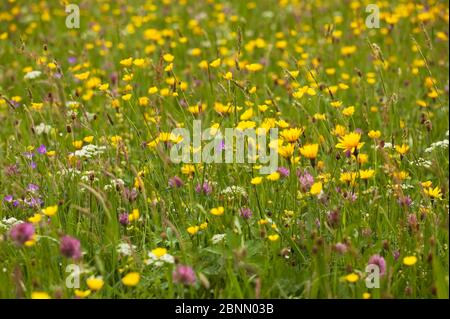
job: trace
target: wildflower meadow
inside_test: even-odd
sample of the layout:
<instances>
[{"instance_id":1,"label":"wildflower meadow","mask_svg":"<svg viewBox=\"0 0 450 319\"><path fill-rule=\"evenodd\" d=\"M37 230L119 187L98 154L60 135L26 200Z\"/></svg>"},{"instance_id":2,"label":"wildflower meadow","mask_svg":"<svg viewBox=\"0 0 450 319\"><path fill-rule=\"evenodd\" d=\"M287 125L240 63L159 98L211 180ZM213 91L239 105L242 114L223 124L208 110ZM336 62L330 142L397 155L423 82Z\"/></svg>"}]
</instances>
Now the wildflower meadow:
<instances>
[{"instance_id":1,"label":"wildflower meadow","mask_svg":"<svg viewBox=\"0 0 450 319\"><path fill-rule=\"evenodd\" d=\"M0 0L0 298L54 299L63 298L280 298L319 299L449 298L449 94L449 2L436 0L394 1L356 0L341 1L287 0L141 0Z\"/></svg>"}]
</instances>

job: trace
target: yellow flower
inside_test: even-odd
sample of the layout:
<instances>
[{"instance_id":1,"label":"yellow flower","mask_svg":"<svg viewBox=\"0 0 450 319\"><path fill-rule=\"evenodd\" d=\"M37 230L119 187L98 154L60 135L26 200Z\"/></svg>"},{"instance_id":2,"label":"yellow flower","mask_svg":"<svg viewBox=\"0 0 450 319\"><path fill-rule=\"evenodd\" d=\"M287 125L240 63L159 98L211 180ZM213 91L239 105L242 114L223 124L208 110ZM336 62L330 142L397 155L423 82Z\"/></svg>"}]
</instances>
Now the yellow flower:
<instances>
[{"instance_id":1,"label":"yellow flower","mask_svg":"<svg viewBox=\"0 0 450 319\"><path fill-rule=\"evenodd\" d=\"M275 241L279 240L280 236L277 234L271 234L273 235L268 235L267 239L268 238L270 241Z\"/></svg>"},{"instance_id":2,"label":"yellow flower","mask_svg":"<svg viewBox=\"0 0 450 319\"><path fill-rule=\"evenodd\" d=\"M203 60L198 64L199 68L203 69L207 69L208 67L208 62L205 60Z\"/></svg>"},{"instance_id":3,"label":"yellow flower","mask_svg":"<svg viewBox=\"0 0 450 319\"><path fill-rule=\"evenodd\" d=\"M368 132L368 136L373 139L376 139L380 137L381 136L381 132L378 130L371 130Z\"/></svg>"},{"instance_id":4,"label":"yellow flower","mask_svg":"<svg viewBox=\"0 0 450 319\"><path fill-rule=\"evenodd\" d=\"M75 78L81 81L84 80L85 80L89 77L90 73L89 71L85 71L87 72L76 74L74 76Z\"/></svg>"},{"instance_id":5,"label":"yellow flower","mask_svg":"<svg viewBox=\"0 0 450 319\"><path fill-rule=\"evenodd\" d=\"M134 58L130 57L126 59L123 59L119 62L122 66L129 67L132 65L133 59Z\"/></svg>"},{"instance_id":6,"label":"yellow flower","mask_svg":"<svg viewBox=\"0 0 450 319\"><path fill-rule=\"evenodd\" d=\"M219 207L215 208L212 208L210 211L211 214L218 216L223 215L224 211L224 207Z\"/></svg>"},{"instance_id":7,"label":"yellow flower","mask_svg":"<svg viewBox=\"0 0 450 319\"><path fill-rule=\"evenodd\" d=\"M233 76L234 75L230 72L228 72L224 75L224 79L229 80L231 80Z\"/></svg>"},{"instance_id":8,"label":"yellow flower","mask_svg":"<svg viewBox=\"0 0 450 319\"><path fill-rule=\"evenodd\" d=\"M53 62L48 63L47 65L49 69L53 69L57 68L57 65Z\"/></svg>"},{"instance_id":9,"label":"yellow flower","mask_svg":"<svg viewBox=\"0 0 450 319\"><path fill-rule=\"evenodd\" d=\"M50 217L56 214L58 210L58 205L52 205L54 206L49 206L43 209L42 210L42 214L43 212L46 216L50 216Z\"/></svg>"},{"instance_id":10,"label":"yellow flower","mask_svg":"<svg viewBox=\"0 0 450 319\"><path fill-rule=\"evenodd\" d=\"M431 187L432 185L432 181L426 181L421 183L422 187Z\"/></svg>"},{"instance_id":11,"label":"yellow flower","mask_svg":"<svg viewBox=\"0 0 450 319\"><path fill-rule=\"evenodd\" d=\"M107 83L99 85L98 89L101 91L106 91L109 87L109 85L110 84Z\"/></svg>"},{"instance_id":12,"label":"yellow flower","mask_svg":"<svg viewBox=\"0 0 450 319\"><path fill-rule=\"evenodd\" d=\"M90 289L84 291L77 289L74 292L76 297L80 298L84 298L90 295L91 294L91 290L88 290Z\"/></svg>"},{"instance_id":13,"label":"yellow flower","mask_svg":"<svg viewBox=\"0 0 450 319\"><path fill-rule=\"evenodd\" d=\"M140 67L144 65L145 63L145 59L141 58L139 59L135 59L133 62L134 65L138 67Z\"/></svg>"},{"instance_id":14,"label":"yellow flower","mask_svg":"<svg viewBox=\"0 0 450 319\"><path fill-rule=\"evenodd\" d=\"M241 114L240 119L241 120L246 121L244 120L249 120L253 115L253 110L254 109L250 108L249 109L245 111L245 112Z\"/></svg>"},{"instance_id":15,"label":"yellow flower","mask_svg":"<svg viewBox=\"0 0 450 319\"><path fill-rule=\"evenodd\" d=\"M195 171L195 167L194 165L186 164L182 166L181 170L182 174L187 175L192 175Z\"/></svg>"},{"instance_id":16,"label":"yellow flower","mask_svg":"<svg viewBox=\"0 0 450 319\"><path fill-rule=\"evenodd\" d=\"M272 173L266 176L268 177L265 177L269 180L273 181L277 181L280 177L280 174L278 172L274 172Z\"/></svg>"},{"instance_id":17,"label":"yellow flower","mask_svg":"<svg viewBox=\"0 0 450 319\"><path fill-rule=\"evenodd\" d=\"M258 63L252 63L254 64L249 64L245 67L248 71L252 72L256 72L262 69L263 69L263 65Z\"/></svg>"},{"instance_id":18,"label":"yellow flower","mask_svg":"<svg viewBox=\"0 0 450 319\"><path fill-rule=\"evenodd\" d=\"M259 177L255 177L251 179L250 183L254 185L257 185L261 183L263 179L264 178L257 176Z\"/></svg>"},{"instance_id":19,"label":"yellow flower","mask_svg":"<svg viewBox=\"0 0 450 319\"><path fill-rule=\"evenodd\" d=\"M83 145L83 141L82 140L79 140L75 141L71 144L73 145L75 149L81 149L82 145Z\"/></svg>"},{"instance_id":20,"label":"yellow flower","mask_svg":"<svg viewBox=\"0 0 450 319\"><path fill-rule=\"evenodd\" d=\"M417 261L417 257L415 256L408 256L403 258L403 264L407 266L413 266Z\"/></svg>"},{"instance_id":21,"label":"yellow flower","mask_svg":"<svg viewBox=\"0 0 450 319\"><path fill-rule=\"evenodd\" d=\"M341 54L345 56L348 56L356 52L357 48L357 47L353 45L354 46L345 46L341 48Z\"/></svg>"},{"instance_id":22,"label":"yellow flower","mask_svg":"<svg viewBox=\"0 0 450 319\"><path fill-rule=\"evenodd\" d=\"M199 230L199 226L191 226L187 228L187 232L191 235L195 235Z\"/></svg>"},{"instance_id":23,"label":"yellow flower","mask_svg":"<svg viewBox=\"0 0 450 319\"><path fill-rule=\"evenodd\" d=\"M117 99L113 99L111 103L111 105L112 107L117 109L118 108L120 107L120 101Z\"/></svg>"},{"instance_id":24,"label":"yellow flower","mask_svg":"<svg viewBox=\"0 0 450 319\"><path fill-rule=\"evenodd\" d=\"M158 88L154 86L152 88L151 86L148 90L148 94L152 95L158 92Z\"/></svg>"},{"instance_id":25,"label":"yellow flower","mask_svg":"<svg viewBox=\"0 0 450 319\"><path fill-rule=\"evenodd\" d=\"M332 134L338 136L344 136L346 133L346 128L344 126L337 124L334 129L333 128Z\"/></svg>"},{"instance_id":26,"label":"yellow flower","mask_svg":"<svg viewBox=\"0 0 450 319\"><path fill-rule=\"evenodd\" d=\"M346 116L352 116L354 114L355 110L354 106L350 106L346 108L345 107L342 111L342 114Z\"/></svg>"},{"instance_id":27,"label":"yellow flower","mask_svg":"<svg viewBox=\"0 0 450 319\"><path fill-rule=\"evenodd\" d=\"M234 109L230 104L225 105L219 102L215 102L214 106L214 110L218 113L223 114L231 113Z\"/></svg>"},{"instance_id":28,"label":"yellow flower","mask_svg":"<svg viewBox=\"0 0 450 319\"><path fill-rule=\"evenodd\" d=\"M123 99L121 100L128 101L131 99L132 95L133 94L126 94L121 97Z\"/></svg>"},{"instance_id":29,"label":"yellow flower","mask_svg":"<svg viewBox=\"0 0 450 319\"><path fill-rule=\"evenodd\" d=\"M86 281L86 283L90 290L94 291L98 291L99 290L103 287L104 283L104 282L101 276L96 276L98 277L90 276Z\"/></svg>"},{"instance_id":30,"label":"yellow flower","mask_svg":"<svg viewBox=\"0 0 450 319\"><path fill-rule=\"evenodd\" d=\"M333 101L329 104L332 106L336 108L338 108L342 105L342 101Z\"/></svg>"},{"instance_id":31,"label":"yellow flower","mask_svg":"<svg viewBox=\"0 0 450 319\"><path fill-rule=\"evenodd\" d=\"M300 148L300 153L305 157L311 159L315 159L317 156L319 145L317 144L307 144Z\"/></svg>"},{"instance_id":32,"label":"yellow flower","mask_svg":"<svg viewBox=\"0 0 450 319\"><path fill-rule=\"evenodd\" d=\"M158 258L160 258L165 255L167 254L167 249L165 248L158 247L154 249L150 252Z\"/></svg>"},{"instance_id":33,"label":"yellow flower","mask_svg":"<svg viewBox=\"0 0 450 319\"><path fill-rule=\"evenodd\" d=\"M285 146L282 146L278 147L278 152L281 156L285 158L291 158L294 152L294 144L290 144L290 143Z\"/></svg>"},{"instance_id":34,"label":"yellow flower","mask_svg":"<svg viewBox=\"0 0 450 319\"><path fill-rule=\"evenodd\" d=\"M93 141L94 137L95 136L87 136L83 138L83 141L87 143L91 143Z\"/></svg>"},{"instance_id":35,"label":"yellow flower","mask_svg":"<svg viewBox=\"0 0 450 319\"><path fill-rule=\"evenodd\" d=\"M237 126L236 128L239 130L244 131L247 129L255 128L256 124L254 121L240 121Z\"/></svg>"},{"instance_id":36,"label":"yellow flower","mask_svg":"<svg viewBox=\"0 0 450 319\"><path fill-rule=\"evenodd\" d=\"M135 221L139 219L140 215L139 210L137 209L133 209L132 213L129 214L128 217L129 222Z\"/></svg>"},{"instance_id":37,"label":"yellow flower","mask_svg":"<svg viewBox=\"0 0 450 319\"><path fill-rule=\"evenodd\" d=\"M373 169L369 169L365 170L361 170L359 171L360 179L368 179L374 176L375 172Z\"/></svg>"},{"instance_id":38,"label":"yellow flower","mask_svg":"<svg viewBox=\"0 0 450 319\"><path fill-rule=\"evenodd\" d=\"M350 185L354 185L356 181L357 175L359 175L355 172L344 172L340 174L340 178L339 180L343 183L349 183Z\"/></svg>"},{"instance_id":39,"label":"yellow flower","mask_svg":"<svg viewBox=\"0 0 450 319\"><path fill-rule=\"evenodd\" d=\"M280 135L283 139L284 140L291 143L296 142L304 131L302 128L289 128L291 129L286 129L281 132Z\"/></svg>"},{"instance_id":40,"label":"yellow flower","mask_svg":"<svg viewBox=\"0 0 450 319\"><path fill-rule=\"evenodd\" d=\"M434 187L436 188L429 187L424 189L425 194L432 198L441 199L442 199L442 193L440 188L438 187Z\"/></svg>"},{"instance_id":41,"label":"yellow flower","mask_svg":"<svg viewBox=\"0 0 450 319\"><path fill-rule=\"evenodd\" d=\"M165 72L169 72L173 70L173 63L169 63L164 69Z\"/></svg>"},{"instance_id":42,"label":"yellow flower","mask_svg":"<svg viewBox=\"0 0 450 319\"><path fill-rule=\"evenodd\" d=\"M169 63L173 62L174 60L174 56L171 54L169 53L167 53L163 55L163 57L164 61L165 61Z\"/></svg>"},{"instance_id":43,"label":"yellow flower","mask_svg":"<svg viewBox=\"0 0 450 319\"><path fill-rule=\"evenodd\" d=\"M126 286L132 287L135 286L139 283L140 279L140 274L137 272L130 272L121 279L122 283Z\"/></svg>"},{"instance_id":44,"label":"yellow flower","mask_svg":"<svg viewBox=\"0 0 450 319\"><path fill-rule=\"evenodd\" d=\"M400 145L402 146L397 145L395 146L395 150L401 155L403 156L404 155L409 151L409 146L405 144Z\"/></svg>"},{"instance_id":45,"label":"yellow flower","mask_svg":"<svg viewBox=\"0 0 450 319\"><path fill-rule=\"evenodd\" d=\"M364 292L362 296L363 299L370 299L371 298L371 294L367 292Z\"/></svg>"},{"instance_id":46,"label":"yellow flower","mask_svg":"<svg viewBox=\"0 0 450 319\"><path fill-rule=\"evenodd\" d=\"M38 111L42 109L43 105L43 103L33 103L35 102L31 103L31 106L33 109Z\"/></svg>"},{"instance_id":47,"label":"yellow flower","mask_svg":"<svg viewBox=\"0 0 450 319\"><path fill-rule=\"evenodd\" d=\"M401 181L406 179L409 178L409 173L405 171L401 171L399 172L394 172L393 175L394 179Z\"/></svg>"},{"instance_id":48,"label":"yellow flower","mask_svg":"<svg viewBox=\"0 0 450 319\"><path fill-rule=\"evenodd\" d=\"M27 247L31 247L35 245L37 240L36 239L36 235L33 235L32 239L29 240L24 243L25 246Z\"/></svg>"},{"instance_id":49,"label":"yellow flower","mask_svg":"<svg viewBox=\"0 0 450 319\"><path fill-rule=\"evenodd\" d=\"M313 195L319 195L322 191L322 183L320 182L316 182L311 186L310 190L310 194Z\"/></svg>"},{"instance_id":50,"label":"yellow flower","mask_svg":"<svg viewBox=\"0 0 450 319\"><path fill-rule=\"evenodd\" d=\"M28 221L32 223L36 224L40 222L42 218L42 215L38 213L35 214L31 217L28 218Z\"/></svg>"},{"instance_id":51,"label":"yellow flower","mask_svg":"<svg viewBox=\"0 0 450 319\"><path fill-rule=\"evenodd\" d=\"M112 145L116 146L122 141L122 137L118 135L114 135L116 136L111 136L110 139Z\"/></svg>"},{"instance_id":52,"label":"yellow flower","mask_svg":"<svg viewBox=\"0 0 450 319\"><path fill-rule=\"evenodd\" d=\"M348 282L353 283L357 282L359 280L359 276L355 273L351 273L345 276L345 280Z\"/></svg>"},{"instance_id":53,"label":"yellow flower","mask_svg":"<svg viewBox=\"0 0 450 319\"><path fill-rule=\"evenodd\" d=\"M35 291L31 293L31 299L51 299L50 295L48 293L39 291Z\"/></svg>"},{"instance_id":54,"label":"yellow flower","mask_svg":"<svg viewBox=\"0 0 450 319\"><path fill-rule=\"evenodd\" d=\"M260 225L264 225L268 223L268 220L266 219L262 219L258 221L259 226Z\"/></svg>"},{"instance_id":55,"label":"yellow flower","mask_svg":"<svg viewBox=\"0 0 450 319\"><path fill-rule=\"evenodd\" d=\"M350 151L354 154L355 149L359 149L365 144L360 142L361 136L360 134L353 132L348 134L347 134L340 138L339 137L339 142L340 143L336 144L336 148L342 149L345 151Z\"/></svg>"},{"instance_id":56,"label":"yellow flower","mask_svg":"<svg viewBox=\"0 0 450 319\"><path fill-rule=\"evenodd\" d=\"M221 59L219 58L213 61L209 64L210 67L215 68L219 67L221 63Z\"/></svg>"}]
</instances>

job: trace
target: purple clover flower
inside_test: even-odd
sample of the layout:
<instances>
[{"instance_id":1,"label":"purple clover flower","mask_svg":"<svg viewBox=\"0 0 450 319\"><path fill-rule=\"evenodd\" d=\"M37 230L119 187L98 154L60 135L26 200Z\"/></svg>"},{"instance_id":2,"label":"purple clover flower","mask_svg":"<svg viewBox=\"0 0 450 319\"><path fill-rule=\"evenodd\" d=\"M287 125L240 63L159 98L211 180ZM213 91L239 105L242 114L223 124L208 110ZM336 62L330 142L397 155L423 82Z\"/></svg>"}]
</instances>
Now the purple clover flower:
<instances>
[{"instance_id":1,"label":"purple clover flower","mask_svg":"<svg viewBox=\"0 0 450 319\"><path fill-rule=\"evenodd\" d=\"M168 184L169 182L169 186L173 188L178 188L182 187L184 183L183 181L180 177L176 176L170 178Z\"/></svg>"},{"instance_id":2,"label":"purple clover flower","mask_svg":"<svg viewBox=\"0 0 450 319\"><path fill-rule=\"evenodd\" d=\"M174 271L173 272L173 281L180 284L189 285L191 286L195 284L196 280L196 275L194 271L190 266L182 265L178 265Z\"/></svg>"},{"instance_id":3,"label":"purple clover flower","mask_svg":"<svg viewBox=\"0 0 450 319\"><path fill-rule=\"evenodd\" d=\"M26 242L32 239L35 233L35 231L34 227L32 223L19 223L21 224L14 225L11 229L9 235L10 233L10 238L19 245L22 245Z\"/></svg>"},{"instance_id":4,"label":"purple clover flower","mask_svg":"<svg viewBox=\"0 0 450 319\"><path fill-rule=\"evenodd\" d=\"M81 245L79 240L73 237L66 235L60 239L60 251L63 256L76 260L80 259L81 255Z\"/></svg>"},{"instance_id":5,"label":"purple clover flower","mask_svg":"<svg viewBox=\"0 0 450 319\"><path fill-rule=\"evenodd\" d=\"M253 213L250 209L251 208L241 208L240 211L240 216L245 219L248 219L252 217Z\"/></svg>"},{"instance_id":6,"label":"purple clover flower","mask_svg":"<svg viewBox=\"0 0 450 319\"><path fill-rule=\"evenodd\" d=\"M381 256L376 254L370 257L368 263L370 265L377 265L379 268L379 272L380 276L383 276L385 274L386 270L386 264L385 259Z\"/></svg>"},{"instance_id":7,"label":"purple clover flower","mask_svg":"<svg viewBox=\"0 0 450 319\"><path fill-rule=\"evenodd\" d=\"M283 177L288 177L290 174L290 172L288 168L284 167L279 167L277 170L279 174Z\"/></svg>"}]
</instances>

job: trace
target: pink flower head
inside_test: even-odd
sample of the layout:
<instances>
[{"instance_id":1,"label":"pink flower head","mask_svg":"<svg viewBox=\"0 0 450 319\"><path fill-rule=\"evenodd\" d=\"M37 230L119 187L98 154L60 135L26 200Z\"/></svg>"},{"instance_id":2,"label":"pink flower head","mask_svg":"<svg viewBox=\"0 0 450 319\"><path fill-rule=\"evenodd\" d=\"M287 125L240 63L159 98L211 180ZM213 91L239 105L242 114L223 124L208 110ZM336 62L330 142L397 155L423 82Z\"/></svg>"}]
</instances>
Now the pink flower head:
<instances>
[{"instance_id":1,"label":"pink flower head","mask_svg":"<svg viewBox=\"0 0 450 319\"><path fill-rule=\"evenodd\" d=\"M170 178L168 184L169 182L169 186L173 188L178 188L182 187L184 183L183 181L180 177L176 176Z\"/></svg>"},{"instance_id":2,"label":"pink flower head","mask_svg":"<svg viewBox=\"0 0 450 319\"><path fill-rule=\"evenodd\" d=\"M284 167L279 167L277 170L279 174L283 177L288 177L290 174L290 172L288 168Z\"/></svg>"},{"instance_id":3,"label":"pink flower head","mask_svg":"<svg viewBox=\"0 0 450 319\"><path fill-rule=\"evenodd\" d=\"M249 219L252 215L253 214L251 210L249 209L251 208L241 208L240 211L240 216L245 219Z\"/></svg>"},{"instance_id":4,"label":"pink flower head","mask_svg":"<svg viewBox=\"0 0 450 319\"><path fill-rule=\"evenodd\" d=\"M305 171L306 172L297 172L297 173L302 191L306 191L310 189L310 188L314 183L314 178L312 175Z\"/></svg>"},{"instance_id":5,"label":"pink flower head","mask_svg":"<svg viewBox=\"0 0 450 319\"><path fill-rule=\"evenodd\" d=\"M379 268L379 272L380 276L383 276L385 274L386 268L386 264L385 259L381 256L376 254L370 257L368 262L369 266L370 264L377 265Z\"/></svg>"},{"instance_id":6,"label":"pink flower head","mask_svg":"<svg viewBox=\"0 0 450 319\"><path fill-rule=\"evenodd\" d=\"M196 276L194 271L190 266L182 265L178 265L174 271L173 272L173 281L176 283L187 285L194 285L196 281Z\"/></svg>"},{"instance_id":7,"label":"pink flower head","mask_svg":"<svg viewBox=\"0 0 450 319\"><path fill-rule=\"evenodd\" d=\"M81 248L80 241L77 239L73 237L66 235L61 238L60 243L60 251L63 256L77 260L81 257Z\"/></svg>"},{"instance_id":8,"label":"pink flower head","mask_svg":"<svg viewBox=\"0 0 450 319\"><path fill-rule=\"evenodd\" d=\"M10 232L10 236L13 241L20 245L22 245L26 242L32 239L35 233L35 231L34 227L32 223L22 223L15 225L11 228Z\"/></svg>"}]
</instances>

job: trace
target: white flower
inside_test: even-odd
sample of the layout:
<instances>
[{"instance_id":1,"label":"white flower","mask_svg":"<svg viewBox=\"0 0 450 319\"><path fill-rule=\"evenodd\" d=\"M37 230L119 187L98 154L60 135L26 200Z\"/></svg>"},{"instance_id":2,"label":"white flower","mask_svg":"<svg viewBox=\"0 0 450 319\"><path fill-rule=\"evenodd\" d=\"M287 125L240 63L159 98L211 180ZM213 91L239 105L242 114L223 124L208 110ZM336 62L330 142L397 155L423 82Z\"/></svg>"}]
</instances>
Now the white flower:
<instances>
[{"instance_id":1,"label":"white flower","mask_svg":"<svg viewBox=\"0 0 450 319\"><path fill-rule=\"evenodd\" d=\"M128 243L122 242L123 243L119 243L117 247L117 252L121 255L126 256L130 256L132 253L136 248L136 246Z\"/></svg>"},{"instance_id":2,"label":"white flower","mask_svg":"<svg viewBox=\"0 0 450 319\"><path fill-rule=\"evenodd\" d=\"M23 223L23 221L21 220L17 220L17 219L13 217L8 218L4 217L0 222L0 227L6 229L8 229L15 225Z\"/></svg>"},{"instance_id":3,"label":"white flower","mask_svg":"<svg viewBox=\"0 0 450 319\"><path fill-rule=\"evenodd\" d=\"M230 200L240 196L243 197L247 197L247 193L243 187L232 185L234 186L230 186L225 189L221 191L221 194L225 196Z\"/></svg>"},{"instance_id":4,"label":"white flower","mask_svg":"<svg viewBox=\"0 0 450 319\"><path fill-rule=\"evenodd\" d=\"M449 146L449 140L447 139L443 139L445 140L435 142L430 145L431 146L424 150L426 151L424 152L428 153L432 152L434 149L438 148L447 149Z\"/></svg>"},{"instance_id":5,"label":"white flower","mask_svg":"<svg viewBox=\"0 0 450 319\"><path fill-rule=\"evenodd\" d=\"M29 79L34 79L40 76L42 72L40 71L31 71L26 74L25 73L24 79L28 80Z\"/></svg>"},{"instance_id":6,"label":"white flower","mask_svg":"<svg viewBox=\"0 0 450 319\"><path fill-rule=\"evenodd\" d=\"M174 262L174 257L171 255L167 253L164 254L160 256L159 257L152 252L149 252L148 255L149 259L148 259L144 262L148 265L154 265L158 267L162 266L164 263L173 264Z\"/></svg>"},{"instance_id":7,"label":"white flower","mask_svg":"<svg viewBox=\"0 0 450 319\"><path fill-rule=\"evenodd\" d=\"M215 234L211 239L212 243L215 244L216 244L222 241L226 236L226 234Z\"/></svg>"},{"instance_id":8,"label":"white flower","mask_svg":"<svg viewBox=\"0 0 450 319\"><path fill-rule=\"evenodd\" d=\"M422 158L418 158L417 160L410 161L410 163L414 165L419 167L430 168L432 166L432 162L428 160Z\"/></svg>"},{"instance_id":9,"label":"white flower","mask_svg":"<svg viewBox=\"0 0 450 319\"><path fill-rule=\"evenodd\" d=\"M84 146L83 146L81 150L79 150L75 151L74 155L77 157L81 157L88 158L94 157L103 153L106 148L105 146L97 146L93 144L89 144Z\"/></svg>"},{"instance_id":10,"label":"white flower","mask_svg":"<svg viewBox=\"0 0 450 319\"><path fill-rule=\"evenodd\" d=\"M48 134L52 128L50 125L47 125L43 123L40 123L39 125L34 128L34 132L35 131L37 135L39 135L44 134L42 133Z\"/></svg>"}]
</instances>

